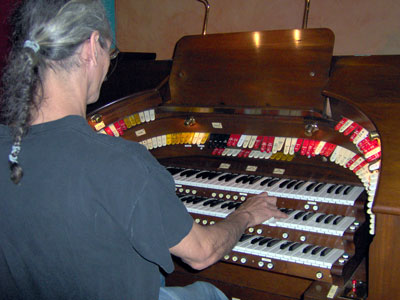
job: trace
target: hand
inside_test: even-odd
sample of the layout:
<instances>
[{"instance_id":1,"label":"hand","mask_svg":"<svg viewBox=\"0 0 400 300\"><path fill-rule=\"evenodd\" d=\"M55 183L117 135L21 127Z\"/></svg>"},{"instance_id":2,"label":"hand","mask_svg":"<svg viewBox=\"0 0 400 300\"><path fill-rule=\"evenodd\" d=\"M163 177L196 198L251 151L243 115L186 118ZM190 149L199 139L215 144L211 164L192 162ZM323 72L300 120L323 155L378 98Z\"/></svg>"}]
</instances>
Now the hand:
<instances>
[{"instance_id":1,"label":"hand","mask_svg":"<svg viewBox=\"0 0 400 300\"><path fill-rule=\"evenodd\" d=\"M260 224L269 219L273 217L276 218L287 218L288 216L284 213L279 210L276 205L277 199L276 197L271 197L266 193L261 193L261 194L250 197L233 213L230 215L243 214L249 214L248 227L254 226Z\"/></svg>"}]
</instances>

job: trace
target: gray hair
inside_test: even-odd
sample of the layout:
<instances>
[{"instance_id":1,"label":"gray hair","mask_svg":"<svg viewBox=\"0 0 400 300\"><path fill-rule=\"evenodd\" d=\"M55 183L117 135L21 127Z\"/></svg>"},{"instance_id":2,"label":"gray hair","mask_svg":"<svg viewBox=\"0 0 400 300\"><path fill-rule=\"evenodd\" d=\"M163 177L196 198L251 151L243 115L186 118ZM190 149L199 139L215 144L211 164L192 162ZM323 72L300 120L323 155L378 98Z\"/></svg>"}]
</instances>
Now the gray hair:
<instances>
[{"instance_id":1,"label":"gray hair","mask_svg":"<svg viewBox=\"0 0 400 300\"><path fill-rule=\"evenodd\" d=\"M14 13L11 22L14 27L11 38L12 47L2 79L3 88L2 92L1 121L10 126L14 140L9 158L11 173L10 179L15 183L19 183L23 175L18 159L23 135L27 132L31 119L31 110L40 107L41 97L34 103L34 96L40 95L42 77L46 69L51 68L69 70L74 67L79 66L80 62L76 54L77 50L91 35L94 31L98 31L100 35L99 42L104 49L108 41L112 41L111 29L101 0L24 0Z\"/></svg>"}]
</instances>

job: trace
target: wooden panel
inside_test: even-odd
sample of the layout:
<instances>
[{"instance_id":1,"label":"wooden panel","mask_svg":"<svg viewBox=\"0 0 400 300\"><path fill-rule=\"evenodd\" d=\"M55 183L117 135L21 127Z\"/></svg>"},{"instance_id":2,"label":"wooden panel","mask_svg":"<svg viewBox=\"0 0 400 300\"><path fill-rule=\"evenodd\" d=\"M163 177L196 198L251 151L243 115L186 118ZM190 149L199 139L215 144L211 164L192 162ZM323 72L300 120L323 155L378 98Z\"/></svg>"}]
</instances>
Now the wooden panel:
<instances>
[{"instance_id":1,"label":"wooden panel","mask_svg":"<svg viewBox=\"0 0 400 300\"><path fill-rule=\"evenodd\" d=\"M223 286L219 286L218 282L223 282L229 284L229 289L223 291L233 297L238 297L238 292L234 287L241 287L256 290L265 297L269 295L281 295L281 297L276 296L267 299L300 299L304 292L308 288L312 281L307 279L299 278L268 272L264 272L244 267L242 267L224 263L218 263L200 272L194 271L190 271L184 268L180 264L176 264L176 269L175 273L179 276L179 274L185 274L186 278L199 280L198 279L215 282L222 290ZM169 281L172 285L178 281L173 273L171 277L167 277L167 285ZM260 299L264 299L266 298L252 298L251 294L246 296L243 294L241 300Z\"/></svg>"},{"instance_id":2,"label":"wooden panel","mask_svg":"<svg viewBox=\"0 0 400 300\"><path fill-rule=\"evenodd\" d=\"M387 213L400 215L400 185L399 181L400 175L400 158L398 151L400 148L400 133L398 129L400 106L400 55L398 56L343 57L338 58L334 66L332 75L329 84L325 90L325 94L353 103L361 109L374 123L380 135L382 144L382 164L378 190L373 210L378 213Z\"/></svg>"},{"instance_id":3,"label":"wooden panel","mask_svg":"<svg viewBox=\"0 0 400 300\"><path fill-rule=\"evenodd\" d=\"M172 100L174 104L196 106L231 105L247 107L255 106L274 107L294 107L298 106L318 108L322 110L323 106L321 92L327 81L334 39L333 33L326 29L310 29L306 30L284 30L238 33L216 34L201 36L188 36L183 38L177 43L170 81Z\"/></svg>"},{"instance_id":4,"label":"wooden panel","mask_svg":"<svg viewBox=\"0 0 400 300\"><path fill-rule=\"evenodd\" d=\"M369 300L395 299L399 299L400 291L400 286L399 282L400 274L400 252L398 248L400 244L400 216L377 214L377 230L376 235L371 245L370 250L369 286Z\"/></svg>"},{"instance_id":5,"label":"wooden panel","mask_svg":"<svg viewBox=\"0 0 400 300\"><path fill-rule=\"evenodd\" d=\"M369 259L369 300L398 299L400 292L400 286L397 281L400 276L400 255L397 246L400 242L400 186L399 181L400 175L398 150L400 146L400 134L397 129L400 109L400 55L394 56L344 57L336 58L333 65L333 71L329 84L324 92L326 95L355 104L373 121L382 143L382 162L378 188L373 209L376 214L376 233L370 248Z\"/></svg>"}]
</instances>

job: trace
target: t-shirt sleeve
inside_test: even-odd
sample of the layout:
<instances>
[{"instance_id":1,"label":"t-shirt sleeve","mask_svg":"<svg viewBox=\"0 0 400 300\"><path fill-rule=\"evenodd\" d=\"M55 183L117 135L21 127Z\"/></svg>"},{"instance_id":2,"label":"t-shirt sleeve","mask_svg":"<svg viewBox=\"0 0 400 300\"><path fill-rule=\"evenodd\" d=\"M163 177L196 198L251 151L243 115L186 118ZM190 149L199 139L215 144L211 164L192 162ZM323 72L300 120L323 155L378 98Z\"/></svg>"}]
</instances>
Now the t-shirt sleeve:
<instances>
[{"instance_id":1,"label":"t-shirt sleeve","mask_svg":"<svg viewBox=\"0 0 400 300\"><path fill-rule=\"evenodd\" d=\"M135 249L146 259L157 264L167 272L173 272L173 264L169 248L179 243L189 232L193 225L193 220L183 204L177 197L175 193L175 189L172 177L166 170L161 168L152 168L140 194L131 217L130 234L131 241Z\"/></svg>"}]
</instances>

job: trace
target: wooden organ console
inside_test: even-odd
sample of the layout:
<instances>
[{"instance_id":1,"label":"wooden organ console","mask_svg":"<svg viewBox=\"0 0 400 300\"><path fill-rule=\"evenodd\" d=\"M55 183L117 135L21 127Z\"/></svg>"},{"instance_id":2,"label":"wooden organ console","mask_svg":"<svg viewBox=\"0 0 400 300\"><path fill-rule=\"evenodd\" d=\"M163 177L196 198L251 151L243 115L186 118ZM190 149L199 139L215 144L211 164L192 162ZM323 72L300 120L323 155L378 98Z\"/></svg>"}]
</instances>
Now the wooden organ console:
<instances>
[{"instance_id":1,"label":"wooden organ console","mask_svg":"<svg viewBox=\"0 0 400 300\"><path fill-rule=\"evenodd\" d=\"M222 219L250 196L265 191L278 198L277 206L290 216L284 220L271 220L247 230L233 250L218 263L202 271L191 270L176 259L176 271L167 277L167 284L178 285L200 280L212 282L233 299L367 299L393 299L400 294L400 288L396 281L400 273L400 257L398 249L400 215L398 174L399 159L394 149L398 149L399 141L394 124L399 107L400 57L332 57L334 36L329 29L302 29L219 34L184 37L177 43L169 77L155 88L124 97L89 113L88 122L97 132L140 142L174 175L177 194L197 222L208 227Z\"/></svg>"}]
</instances>

